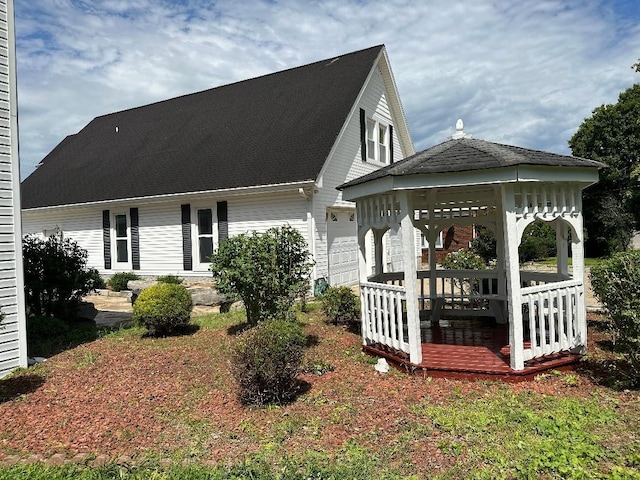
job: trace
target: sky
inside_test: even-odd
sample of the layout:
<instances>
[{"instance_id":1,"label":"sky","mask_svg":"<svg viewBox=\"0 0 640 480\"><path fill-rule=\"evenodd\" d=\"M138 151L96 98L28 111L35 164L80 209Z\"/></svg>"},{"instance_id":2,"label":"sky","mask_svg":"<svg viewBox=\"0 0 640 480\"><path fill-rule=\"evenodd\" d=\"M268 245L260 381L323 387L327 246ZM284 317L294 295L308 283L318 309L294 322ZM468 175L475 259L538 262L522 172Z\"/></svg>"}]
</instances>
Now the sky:
<instances>
[{"instance_id":1,"label":"sky","mask_svg":"<svg viewBox=\"0 0 640 480\"><path fill-rule=\"evenodd\" d=\"M569 155L568 142L585 118L598 106L616 102L619 94L640 80L631 66L640 58L640 0L244 0L15 0L21 175L24 179L62 139L81 130L94 117L310 63L380 44L385 44L416 152L434 145L453 135L457 118L463 119L465 132L481 139Z\"/></svg>"}]
</instances>

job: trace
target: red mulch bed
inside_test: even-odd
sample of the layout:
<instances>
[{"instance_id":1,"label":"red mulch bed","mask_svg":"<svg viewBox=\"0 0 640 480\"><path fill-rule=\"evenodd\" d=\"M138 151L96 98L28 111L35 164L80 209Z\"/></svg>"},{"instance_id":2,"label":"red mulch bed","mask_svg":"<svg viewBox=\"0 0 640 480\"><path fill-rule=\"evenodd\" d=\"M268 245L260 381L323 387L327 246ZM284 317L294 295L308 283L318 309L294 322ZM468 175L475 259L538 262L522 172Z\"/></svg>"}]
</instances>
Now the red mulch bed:
<instances>
[{"instance_id":1,"label":"red mulch bed","mask_svg":"<svg viewBox=\"0 0 640 480\"><path fill-rule=\"evenodd\" d=\"M514 384L488 383L410 376L394 371L382 376L375 372L368 356L361 353L361 338L342 327L326 325L317 314L312 314L304 330L318 342L307 350L307 357L321 359L332 364L336 371L320 376L306 374L301 377L309 389L290 405L276 408L254 409L243 407L237 400L226 354L235 337L224 328L202 328L191 335L161 339L148 338L132 335L102 338L52 357L41 366L13 379L0 380L0 461L7 455L43 455L64 454L68 459L79 453L104 454L114 459L123 454L138 458L179 456L228 463L237 462L272 441L288 454L302 453L312 449L333 454L350 439L376 452L401 446L396 462L418 462L421 469L432 474L454 461L443 456L437 447L439 432L434 427L430 439L413 442L399 439L407 422L424 422L424 418L412 413L411 407L424 399L437 403L446 402L449 397L506 387L516 392L526 390L552 395L591 396L596 389L606 389L609 395L625 395L600 385L599 373L578 370L575 385L569 385L561 375L550 375L541 380ZM588 350L606 356L606 335L593 329Z\"/></svg>"}]
</instances>

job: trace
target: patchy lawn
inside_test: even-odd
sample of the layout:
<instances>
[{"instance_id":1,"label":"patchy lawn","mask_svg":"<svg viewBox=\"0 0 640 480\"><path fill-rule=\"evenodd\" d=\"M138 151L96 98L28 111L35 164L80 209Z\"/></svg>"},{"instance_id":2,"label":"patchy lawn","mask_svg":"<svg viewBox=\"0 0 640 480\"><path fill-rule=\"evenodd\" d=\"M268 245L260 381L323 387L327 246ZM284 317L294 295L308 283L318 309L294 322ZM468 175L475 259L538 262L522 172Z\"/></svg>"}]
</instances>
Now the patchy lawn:
<instances>
[{"instance_id":1,"label":"patchy lawn","mask_svg":"<svg viewBox=\"0 0 640 480\"><path fill-rule=\"evenodd\" d=\"M361 337L344 328L325 324L319 311L302 316L309 342L305 357L310 365L332 364L334 371L321 375L307 373L302 376L304 390L293 404L256 410L245 408L236 399L234 382L229 372L228 353L244 318L238 314L200 316L193 334L160 339L145 338L141 329L127 329L112 333L59 354L40 365L0 382L0 462L10 456L72 457L84 452L92 458L103 454L114 460L125 454L139 464L154 462L181 464L186 461L201 466L234 466L259 459L276 471L309 471L309 463L333 466L344 472L358 472L362 478L376 476L459 477L582 477L611 475L617 478L640 477L640 392L623 390L620 374L610 375L605 367L620 364L609 350L606 334L597 329L597 318L592 318L589 354L577 372L544 374L535 381L515 384L464 381L408 376L394 370L383 376L373 370L375 360L361 353Z\"/></svg>"}]
</instances>

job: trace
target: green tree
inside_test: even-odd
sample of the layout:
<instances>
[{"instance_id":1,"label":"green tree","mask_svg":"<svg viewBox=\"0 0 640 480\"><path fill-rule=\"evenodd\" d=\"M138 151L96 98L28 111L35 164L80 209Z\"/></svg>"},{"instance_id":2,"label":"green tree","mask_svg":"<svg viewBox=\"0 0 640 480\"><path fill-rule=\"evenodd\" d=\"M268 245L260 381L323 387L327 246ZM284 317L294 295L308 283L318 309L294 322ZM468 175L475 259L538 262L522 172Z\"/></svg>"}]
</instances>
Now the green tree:
<instances>
[{"instance_id":1,"label":"green tree","mask_svg":"<svg viewBox=\"0 0 640 480\"><path fill-rule=\"evenodd\" d=\"M285 225L281 227L274 227L263 233L242 234L228 239L221 243L218 249L211 257L211 269L218 290L225 295L236 296L242 300L245 306L248 324L254 325L263 320L286 317L296 299L305 294L309 287L309 276L313 263L303 236L295 228Z\"/></svg>"},{"instance_id":2,"label":"green tree","mask_svg":"<svg viewBox=\"0 0 640 480\"><path fill-rule=\"evenodd\" d=\"M627 249L634 230L640 226L640 192L638 188L638 179L640 172L640 84L636 84L620 94L618 102L611 105L602 105L594 110L592 116L586 119L568 142L573 155L592 159L605 163L608 167L601 170L599 182L585 190L583 198L583 209L587 235L585 246L587 256L604 256Z\"/></svg>"}]
</instances>

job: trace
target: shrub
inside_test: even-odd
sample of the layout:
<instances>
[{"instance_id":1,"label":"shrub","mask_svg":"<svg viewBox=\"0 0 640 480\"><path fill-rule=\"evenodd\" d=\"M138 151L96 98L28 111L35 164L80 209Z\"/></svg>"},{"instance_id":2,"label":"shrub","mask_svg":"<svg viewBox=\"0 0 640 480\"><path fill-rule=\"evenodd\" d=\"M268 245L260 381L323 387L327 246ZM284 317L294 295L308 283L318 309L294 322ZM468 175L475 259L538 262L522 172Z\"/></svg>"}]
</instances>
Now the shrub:
<instances>
[{"instance_id":1,"label":"shrub","mask_svg":"<svg viewBox=\"0 0 640 480\"><path fill-rule=\"evenodd\" d=\"M590 276L592 287L596 296L607 310L607 322L616 351L624 355L632 369L633 383L640 384L640 251L629 251L616 254L592 267Z\"/></svg>"},{"instance_id":2,"label":"shrub","mask_svg":"<svg viewBox=\"0 0 640 480\"><path fill-rule=\"evenodd\" d=\"M243 334L235 346L232 358L232 371L238 383L240 400L244 404L256 405L279 404L287 402L294 398L298 391L298 384L296 378L300 372L303 358L303 348L306 342L306 338L298 322L286 320L268 320Z\"/></svg>"},{"instance_id":3,"label":"shrub","mask_svg":"<svg viewBox=\"0 0 640 480\"><path fill-rule=\"evenodd\" d=\"M97 270L92 268L88 270L88 276L91 283L91 290L103 289L106 288L106 282Z\"/></svg>"},{"instance_id":4,"label":"shrub","mask_svg":"<svg viewBox=\"0 0 640 480\"><path fill-rule=\"evenodd\" d=\"M138 275L132 272L120 272L113 274L107 283L108 285L115 292L119 292L123 290L127 290L128 286L128 282L132 280L139 280L140 278Z\"/></svg>"},{"instance_id":5,"label":"shrub","mask_svg":"<svg viewBox=\"0 0 640 480\"><path fill-rule=\"evenodd\" d=\"M345 286L330 286L324 293L321 298L321 302L323 311L329 320L336 324L350 322L356 319L359 313L358 298L350 288Z\"/></svg>"},{"instance_id":6,"label":"shrub","mask_svg":"<svg viewBox=\"0 0 640 480\"><path fill-rule=\"evenodd\" d=\"M173 333L187 326L190 322L190 318L193 302L190 294L184 286L176 284L164 283L159 283L143 290L140 294L133 306L133 318L134 322L145 327L152 335L164 335Z\"/></svg>"},{"instance_id":7,"label":"shrub","mask_svg":"<svg viewBox=\"0 0 640 480\"><path fill-rule=\"evenodd\" d=\"M523 233L519 249L519 261L523 262L540 260L550 257L555 256L557 251L555 229L548 223L541 220L537 220L527 226Z\"/></svg>"},{"instance_id":8,"label":"shrub","mask_svg":"<svg viewBox=\"0 0 640 480\"><path fill-rule=\"evenodd\" d=\"M495 235L491 230L484 226L480 225L475 225L475 237L471 242L470 249L475 253L481 257L486 264L488 264L497 258L496 248L497 248Z\"/></svg>"},{"instance_id":9,"label":"shrub","mask_svg":"<svg viewBox=\"0 0 640 480\"><path fill-rule=\"evenodd\" d=\"M29 314L39 316L56 316L62 318L70 318L75 317L78 306L83 296L95 288L101 278L96 270L86 268L87 252L70 239L62 239L56 235L43 240L33 235L25 235L23 239L24 276L26 303Z\"/></svg>"},{"instance_id":10,"label":"shrub","mask_svg":"<svg viewBox=\"0 0 640 480\"><path fill-rule=\"evenodd\" d=\"M181 284L183 283L183 279L175 275L165 275L163 276L158 276L156 280L161 283L177 284Z\"/></svg>"},{"instance_id":11,"label":"shrub","mask_svg":"<svg viewBox=\"0 0 640 480\"><path fill-rule=\"evenodd\" d=\"M239 297L244 303L248 323L254 325L263 320L288 317L296 299L304 294L309 288L309 274L313 265L303 236L296 230L288 225L270 229L264 233L241 234L223 241L211 257L211 269L218 291L225 295Z\"/></svg>"},{"instance_id":12,"label":"shrub","mask_svg":"<svg viewBox=\"0 0 640 480\"><path fill-rule=\"evenodd\" d=\"M460 251L448 253L441 262L441 266L446 269L459 270L481 270L486 268L486 265L482 258L477 254L470 250L460 250Z\"/></svg>"}]
</instances>

